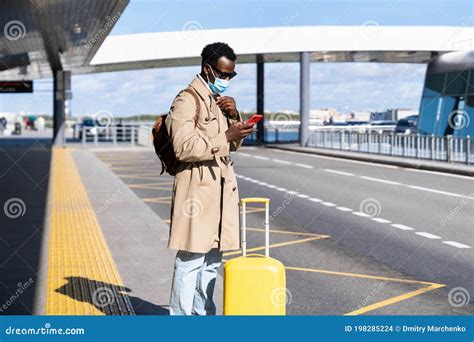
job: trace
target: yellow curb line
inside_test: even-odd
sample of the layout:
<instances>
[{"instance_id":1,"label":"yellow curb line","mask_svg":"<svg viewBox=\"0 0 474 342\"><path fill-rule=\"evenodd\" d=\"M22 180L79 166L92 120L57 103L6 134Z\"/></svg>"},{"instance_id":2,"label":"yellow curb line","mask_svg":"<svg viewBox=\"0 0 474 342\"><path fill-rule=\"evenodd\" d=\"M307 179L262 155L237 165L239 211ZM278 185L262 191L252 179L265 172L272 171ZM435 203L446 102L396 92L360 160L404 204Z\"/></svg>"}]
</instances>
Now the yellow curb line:
<instances>
[{"instance_id":1,"label":"yellow curb line","mask_svg":"<svg viewBox=\"0 0 474 342\"><path fill-rule=\"evenodd\" d=\"M427 287L422 288L405 294L393 297L383 301L381 301L345 314L343 315L358 315L386 306L411 298L436 289L444 287L446 285L438 284L434 284Z\"/></svg>"},{"instance_id":2,"label":"yellow curb line","mask_svg":"<svg viewBox=\"0 0 474 342\"><path fill-rule=\"evenodd\" d=\"M405 279L377 276L362 274L342 272L332 271L320 269L315 269L296 267L288 267L285 269L291 270L327 274L332 275L347 276L356 278L380 280L391 282L428 285L428 286L405 294L396 296L355 310L343 315L358 315L386 306L405 300L430 291L440 288L446 285L429 282Z\"/></svg>"}]
</instances>

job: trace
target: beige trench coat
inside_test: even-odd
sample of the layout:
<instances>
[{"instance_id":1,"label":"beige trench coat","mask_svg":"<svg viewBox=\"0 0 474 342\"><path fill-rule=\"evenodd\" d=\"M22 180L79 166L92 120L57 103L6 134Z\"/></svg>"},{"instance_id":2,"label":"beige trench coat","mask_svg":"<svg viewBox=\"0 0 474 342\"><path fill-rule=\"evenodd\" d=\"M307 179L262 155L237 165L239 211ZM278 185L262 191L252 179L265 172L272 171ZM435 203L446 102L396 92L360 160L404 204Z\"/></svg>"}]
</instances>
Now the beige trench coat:
<instances>
[{"instance_id":1,"label":"beige trench coat","mask_svg":"<svg viewBox=\"0 0 474 342\"><path fill-rule=\"evenodd\" d=\"M186 92L182 92L175 98L166 121L166 126L172 141L175 154L180 163L174 181L171 205L170 235L168 244L168 248L200 253L206 253L212 248L218 248L223 251L240 249L239 213L239 198L237 183L232 164L224 157L229 157L229 152L237 149L242 141L227 143L225 132L233 121L224 116L213 98L209 89L197 75L190 85L196 92L200 101L199 121L196 127L194 122L196 107L195 100L192 95Z\"/></svg>"}]
</instances>

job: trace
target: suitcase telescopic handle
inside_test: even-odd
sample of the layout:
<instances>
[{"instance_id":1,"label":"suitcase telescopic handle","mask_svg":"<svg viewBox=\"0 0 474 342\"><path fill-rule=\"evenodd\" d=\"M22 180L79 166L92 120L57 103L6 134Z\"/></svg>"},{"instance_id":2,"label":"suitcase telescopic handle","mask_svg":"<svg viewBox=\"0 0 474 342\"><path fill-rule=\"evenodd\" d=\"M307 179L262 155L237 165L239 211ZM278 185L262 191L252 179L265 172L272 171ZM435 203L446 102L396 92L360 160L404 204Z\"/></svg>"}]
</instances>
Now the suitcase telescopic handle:
<instances>
[{"instance_id":1,"label":"suitcase telescopic handle","mask_svg":"<svg viewBox=\"0 0 474 342\"><path fill-rule=\"evenodd\" d=\"M265 231L265 256L269 258L269 208L270 198L251 197L253 198L245 198L241 199L241 203L242 211L241 215L242 231L242 245L243 257L247 256L246 233L246 203L264 203L265 207L265 219L264 223Z\"/></svg>"}]
</instances>

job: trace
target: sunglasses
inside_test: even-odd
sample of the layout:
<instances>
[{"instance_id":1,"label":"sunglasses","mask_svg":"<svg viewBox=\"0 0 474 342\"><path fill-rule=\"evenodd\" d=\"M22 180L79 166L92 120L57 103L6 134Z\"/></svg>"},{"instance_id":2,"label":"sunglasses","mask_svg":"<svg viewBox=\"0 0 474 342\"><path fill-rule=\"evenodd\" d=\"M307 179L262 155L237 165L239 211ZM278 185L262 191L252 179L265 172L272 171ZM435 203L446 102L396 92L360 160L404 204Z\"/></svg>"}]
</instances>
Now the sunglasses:
<instances>
[{"instance_id":1,"label":"sunglasses","mask_svg":"<svg viewBox=\"0 0 474 342\"><path fill-rule=\"evenodd\" d=\"M216 67L213 65L209 63L207 64L218 74L218 78L225 79L230 79L234 78L237 74L234 70L232 73L226 73L221 71Z\"/></svg>"}]
</instances>

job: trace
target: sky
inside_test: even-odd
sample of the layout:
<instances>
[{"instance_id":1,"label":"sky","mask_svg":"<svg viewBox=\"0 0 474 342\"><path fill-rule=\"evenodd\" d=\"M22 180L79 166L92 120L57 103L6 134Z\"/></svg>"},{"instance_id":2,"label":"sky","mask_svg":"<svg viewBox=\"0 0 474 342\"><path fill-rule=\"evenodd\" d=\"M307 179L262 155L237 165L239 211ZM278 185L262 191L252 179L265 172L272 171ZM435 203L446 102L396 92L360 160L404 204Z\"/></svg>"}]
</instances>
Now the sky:
<instances>
[{"instance_id":1,"label":"sky","mask_svg":"<svg viewBox=\"0 0 474 342\"><path fill-rule=\"evenodd\" d=\"M172 31L180 31L188 22L198 22L203 29L253 27L323 25L363 25L368 22L378 25L427 25L472 26L474 22L474 2L470 0L318 0L244 0L228 2L213 0L132 0L112 31L111 35ZM353 63L312 63L310 71L311 89L311 109L332 107L342 112L369 110L383 110L389 108L404 108L418 110L426 66L413 64ZM154 114L167 112L176 93L185 87L199 70L198 66L192 67L153 69L73 76L72 80L73 96L71 111L73 116L91 115L106 110L116 116L124 116L140 114ZM296 63L265 64L265 109L272 111L284 109L298 111L299 67ZM35 80L35 94L0 95L0 112L28 111L52 114L52 80ZM256 67L252 64L237 65L238 77L232 81L231 86L226 94L235 98L239 109L249 111L256 110Z\"/></svg>"}]
</instances>

